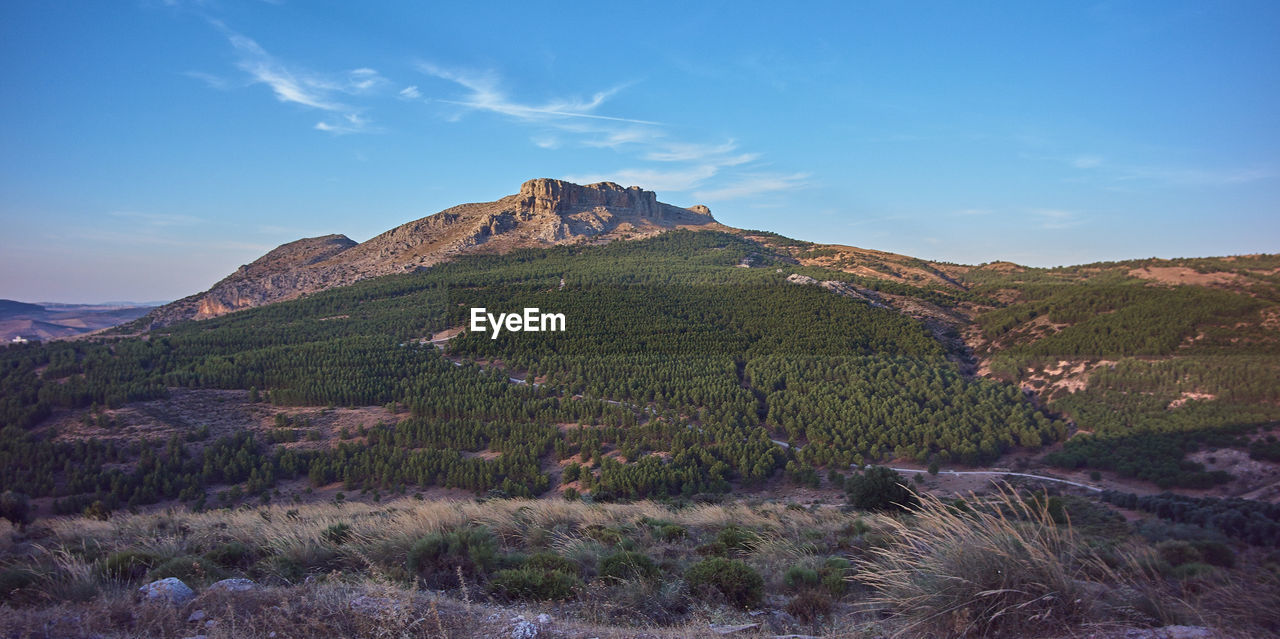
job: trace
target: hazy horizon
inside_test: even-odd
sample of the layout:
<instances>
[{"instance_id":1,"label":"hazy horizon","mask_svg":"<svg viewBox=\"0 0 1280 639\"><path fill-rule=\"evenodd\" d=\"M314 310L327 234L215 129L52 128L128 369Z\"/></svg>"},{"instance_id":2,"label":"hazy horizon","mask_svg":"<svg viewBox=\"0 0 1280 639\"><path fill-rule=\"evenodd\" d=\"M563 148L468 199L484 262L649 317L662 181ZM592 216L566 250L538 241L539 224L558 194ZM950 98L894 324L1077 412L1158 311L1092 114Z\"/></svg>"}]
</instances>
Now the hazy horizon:
<instances>
[{"instance_id":1,"label":"hazy horizon","mask_svg":"<svg viewBox=\"0 0 1280 639\"><path fill-rule=\"evenodd\" d=\"M717 3L631 8L588 5L452 6L191 2L146 0L132 4L7 4L0 8L0 52L9 99L0 105L0 217L7 228L0 242L0 298L68 303L176 299L202 290L274 247L304 237L341 233L358 241L456 204L498 199L536 176L642 186L672 205L707 204L720 222L816 242L845 244L970 265L999 259L1044 267L1110 260L1276 253L1280 236L1280 89L1273 80L1280 55L1280 5L1267 2L1014 3L989 5L880 2L808 5L783 13L766 4Z\"/></svg>"}]
</instances>

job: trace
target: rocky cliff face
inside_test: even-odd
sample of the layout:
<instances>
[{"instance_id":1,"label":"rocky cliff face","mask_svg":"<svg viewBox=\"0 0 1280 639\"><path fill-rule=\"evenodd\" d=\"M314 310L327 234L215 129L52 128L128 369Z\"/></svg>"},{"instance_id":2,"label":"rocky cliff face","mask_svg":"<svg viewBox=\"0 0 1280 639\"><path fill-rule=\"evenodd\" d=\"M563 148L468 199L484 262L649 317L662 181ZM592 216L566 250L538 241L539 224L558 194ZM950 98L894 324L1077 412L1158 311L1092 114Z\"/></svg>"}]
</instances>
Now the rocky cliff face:
<instances>
[{"instance_id":1,"label":"rocky cliff face","mask_svg":"<svg viewBox=\"0 0 1280 639\"><path fill-rule=\"evenodd\" d=\"M582 242L602 243L618 239L647 237L674 228L726 229L714 221L708 208L701 205L686 209L658 202L654 192L607 182L583 186L555 179L535 179L523 183L518 193L493 202L465 204L402 225L359 244L340 234L304 239L280 246L214 285L211 289L157 309L149 317L152 328L188 319L203 319L287 299L372 277L426 268L460 254L509 251L513 249Z\"/></svg>"}]
</instances>

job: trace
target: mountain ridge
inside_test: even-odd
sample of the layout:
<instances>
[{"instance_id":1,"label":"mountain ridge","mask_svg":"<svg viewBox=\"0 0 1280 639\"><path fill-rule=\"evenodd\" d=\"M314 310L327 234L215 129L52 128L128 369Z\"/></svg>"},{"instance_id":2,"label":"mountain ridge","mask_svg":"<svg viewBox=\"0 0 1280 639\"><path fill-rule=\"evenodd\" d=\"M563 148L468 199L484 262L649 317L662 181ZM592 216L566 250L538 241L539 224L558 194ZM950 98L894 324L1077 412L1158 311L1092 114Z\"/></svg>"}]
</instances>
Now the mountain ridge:
<instances>
[{"instance_id":1,"label":"mountain ridge","mask_svg":"<svg viewBox=\"0 0 1280 639\"><path fill-rule=\"evenodd\" d=\"M502 253L518 248L642 238L676 228L730 229L716 222L705 205L682 208L657 201L655 193L636 186L624 187L612 182L579 185L562 180L539 178L523 182L519 192L491 202L461 204L395 227L359 244L339 233L285 243L203 291L154 310L146 319L152 329L189 319L206 319L351 283L371 277L416 271L468 253Z\"/></svg>"}]
</instances>

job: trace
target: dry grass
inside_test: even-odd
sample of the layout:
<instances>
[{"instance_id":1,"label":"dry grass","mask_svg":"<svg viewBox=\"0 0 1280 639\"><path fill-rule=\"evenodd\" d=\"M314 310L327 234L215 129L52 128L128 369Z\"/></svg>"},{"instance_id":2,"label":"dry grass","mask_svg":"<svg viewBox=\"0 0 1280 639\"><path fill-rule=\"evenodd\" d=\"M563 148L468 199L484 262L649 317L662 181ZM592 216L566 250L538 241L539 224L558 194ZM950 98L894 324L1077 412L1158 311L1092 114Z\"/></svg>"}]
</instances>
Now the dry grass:
<instances>
[{"instance_id":1,"label":"dry grass","mask_svg":"<svg viewBox=\"0 0 1280 639\"><path fill-rule=\"evenodd\" d=\"M1152 556L1136 550L1114 552L1105 558L1082 541L1069 524L1056 526L1045 503L1024 502L1011 492L999 492L993 499L972 510L959 510L929 495L920 495L921 505L915 516L889 522L893 541L884 547L874 548L859 563L857 580L877 590L869 603L893 612L902 623L898 636L915 636L926 631L945 636L1017 636L1032 631L1053 632L1088 623L1115 620L1162 623L1184 620L1188 608L1180 601L1161 594Z\"/></svg>"},{"instance_id":2,"label":"dry grass","mask_svg":"<svg viewBox=\"0 0 1280 639\"><path fill-rule=\"evenodd\" d=\"M274 506L194 513L183 510L114 516L107 521L77 518L46 519L25 531L1 530L0 566L27 566L39 576L21 597L0 605L0 627L20 629L13 636L187 636L197 634L185 616L198 607L217 620L208 637L316 636L423 637L510 636L511 617L549 612L559 621L541 636L658 637L706 636L707 623L751 623L769 619L698 598L682 580L688 566L712 553L729 552L764 576L767 608L779 610L805 592L787 588L782 576L795 565L818 570L833 556L854 560L858 572L851 592L831 589L834 606L814 619L781 627L765 623L762 631L830 636L1068 635L1104 623L1202 623L1249 632L1277 628L1276 586L1221 571L1189 581L1162 577L1148 548L1095 550L1068 525L1055 525L1044 508L1027 505L1012 494L1003 494L976 512L960 512L926 495L918 512L901 518L772 504L700 505L676 509L652 503L596 504L555 500L427 501L405 498L379 504L356 503ZM466 575L441 593L425 591L407 565L408 549L421 537L475 526L487 527L498 542L502 562L549 550L573 562L584 585L570 600L527 609L500 607L483 576ZM142 582L117 583L102 570L106 557L121 551L144 553L158 562L180 556L209 562L212 552L238 543L247 549L248 558L225 571L255 579L264 586L250 594L202 593L195 603L173 610L135 604L132 591ZM659 579L608 580L597 578L597 561L623 547L646 553L662 571ZM730 525L745 532L745 542L728 550L716 537ZM659 534L673 525L685 528L677 535Z\"/></svg>"}]
</instances>

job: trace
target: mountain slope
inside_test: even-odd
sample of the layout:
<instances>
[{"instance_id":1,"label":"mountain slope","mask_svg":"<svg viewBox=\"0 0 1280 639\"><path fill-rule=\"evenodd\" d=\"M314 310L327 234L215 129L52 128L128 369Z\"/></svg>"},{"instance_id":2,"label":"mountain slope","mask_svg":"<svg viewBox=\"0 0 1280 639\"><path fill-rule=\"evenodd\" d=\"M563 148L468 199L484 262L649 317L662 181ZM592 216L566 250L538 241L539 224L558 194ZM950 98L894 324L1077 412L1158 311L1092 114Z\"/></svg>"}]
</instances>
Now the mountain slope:
<instances>
[{"instance_id":1,"label":"mountain slope","mask_svg":"<svg viewBox=\"0 0 1280 639\"><path fill-rule=\"evenodd\" d=\"M153 328L188 319L205 319L383 275L415 271L467 253L502 253L513 249L645 237L676 228L724 229L703 205L684 209L657 201L655 192L605 182L583 186L552 179L536 179L525 182L518 193L493 202L463 204L402 225L359 244L340 234L304 239L281 246L249 265L244 266L208 290L159 309L148 318Z\"/></svg>"}]
</instances>

